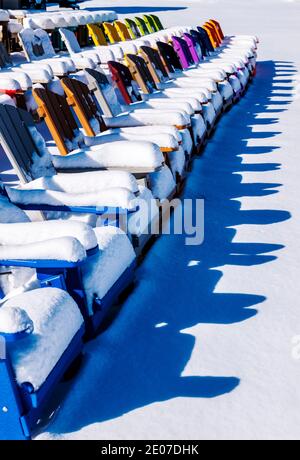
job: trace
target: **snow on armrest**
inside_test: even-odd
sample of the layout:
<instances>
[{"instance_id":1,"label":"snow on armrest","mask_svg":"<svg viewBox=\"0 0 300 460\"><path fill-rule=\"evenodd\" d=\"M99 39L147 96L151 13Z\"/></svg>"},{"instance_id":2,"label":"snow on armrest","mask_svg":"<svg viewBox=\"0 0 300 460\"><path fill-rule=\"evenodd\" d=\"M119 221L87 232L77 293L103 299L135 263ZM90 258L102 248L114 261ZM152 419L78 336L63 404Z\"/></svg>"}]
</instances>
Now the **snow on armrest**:
<instances>
[{"instance_id":1,"label":"snow on armrest","mask_svg":"<svg viewBox=\"0 0 300 460\"><path fill-rule=\"evenodd\" d=\"M4 76L0 74L0 91L13 91L13 92L22 90L21 89L21 86L19 82L15 79L13 79L13 75L11 72L9 77L8 73L5 73Z\"/></svg>"},{"instance_id":2,"label":"snow on armrest","mask_svg":"<svg viewBox=\"0 0 300 460\"><path fill-rule=\"evenodd\" d=\"M97 241L93 229L88 225L81 222L74 221L70 222L61 220L55 220L51 221L30 222L9 224L0 224L0 245L1 250L5 245L20 245L19 248L23 245L38 242L42 242L51 239L55 236L56 238L63 237L72 237L78 240L84 248L85 250L94 249L97 245Z\"/></svg>"},{"instance_id":3,"label":"snow on armrest","mask_svg":"<svg viewBox=\"0 0 300 460\"><path fill-rule=\"evenodd\" d=\"M72 59L55 58L50 58L44 59L40 62L44 63L49 64L54 74L54 75L61 76L67 75L68 73L76 71L76 67L73 61L70 60Z\"/></svg>"},{"instance_id":4,"label":"snow on armrest","mask_svg":"<svg viewBox=\"0 0 300 460\"><path fill-rule=\"evenodd\" d=\"M174 100L163 99L157 98L158 99L153 98L155 99L150 99L145 103L146 105L145 109L146 108L153 108L158 110L162 110L175 109L185 112L190 116L194 114L194 111L191 105L187 102Z\"/></svg>"},{"instance_id":5,"label":"snow on armrest","mask_svg":"<svg viewBox=\"0 0 300 460\"><path fill-rule=\"evenodd\" d=\"M52 156L54 167L59 170L70 170L78 168L83 169L122 169L143 172L155 171L163 165L164 159L162 154L158 146L150 142L132 141L117 141L119 142L108 143L102 146L98 146L96 150L88 150L88 148L82 152L71 154L64 156L54 155Z\"/></svg>"},{"instance_id":6,"label":"snow on armrest","mask_svg":"<svg viewBox=\"0 0 300 460\"><path fill-rule=\"evenodd\" d=\"M86 136L84 139L86 145L90 147L94 150L98 145L101 145L107 142L126 140L129 141L142 140L152 142L156 144L161 148L166 148L174 150L178 148L178 142L176 138L171 135L167 133L154 132L150 133L140 133L132 131L133 132L126 132L114 133L110 134L109 132L99 136L92 137Z\"/></svg>"},{"instance_id":7,"label":"snow on armrest","mask_svg":"<svg viewBox=\"0 0 300 460\"><path fill-rule=\"evenodd\" d=\"M188 115L182 112L177 111L173 111L150 109L141 109L127 114L123 114L116 117L104 117L105 123L108 128L119 127L124 127L150 125L168 125L181 127L190 126L190 119Z\"/></svg>"},{"instance_id":8,"label":"snow on armrest","mask_svg":"<svg viewBox=\"0 0 300 460\"><path fill-rule=\"evenodd\" d=\"M19 75L20 71L26 72L26 73L29 77L33 83L48 83L52 80L53 76L52 70L51 72L49 72L45 69L31 66L30 68L22 68L24 67L18 68L12 68L12 70L15 74L17 71Z\"/></svg>"},{"instance_id":9,"label":"snow on armrest","mask_svg":"<svg viewBox=\"0 0 300 460\"><path fill-rule=\"evenodd\" d=\"M97 53L89 52L91 53L81 53L81 55L72 54L72 60L74 63L77 69L79 69L83 70L87 68L91 68L94 69L99 62L100 61L98 57Z\"/></svg>"},{"instance_id":10,"label":"snow on armrest","mask_svg":"<svg viewBox=\"0 0 300 460\"><path fill-rule=\"evenodd\" d=\"M108 59L102 62L105 63L109 61L109 60L122 61L124 58L124 51L120 45L116 44L111 44L113 45L109 45L109 47L103 46L99 46L95 48L97 51L98 53L99 48L102 53L102 49L105 54L104 56L103 54L103 59L106 59L106 56L109 56L109 54L107 54L107 50L108 51L111 53L110 56L112 56L112 59Z\"/></svg>"},{"instance_id":11,"label":"snow on armrest","mask_svg":"<svg viewBox=\"0 0 300 460\"><path fill-rule=\"evenodd\" d=\"M113 49L109 49L111 48L108 46L97 46L95 49L100 60L101 65L102 64L106 64L110 61L114 61L118 55L124 57L124 54L119 51L119 53L117 48L115 48L116 54L116 56Z\"/></svg>"},{"instance_id":12,"label":"snow on armrest","mask_svg":"<svg viewBox=\"0 0 300 460\"><path fill-rule=\"evenodd\" d=\"M145 125L147 126L126 127L120 128L119 127L118 132L123 133L135 133L140 135L145 134L151 134L155 133L166 134L170 135L176 138L177 142L181 142L181 137L180 133L176 127L168 125L151 125L153 126Z\"/></svg>"},{"instance_id":13,"label":"snow on armrest","mask_svg":"<svg viewBox=\"0 0 300 460\"><path fill-rule=\"evenodd\" d=\"M76 238L69 236L64 236L66 237L53 238L42 241L27 243L18 244L0 245L0 264L12 266L14 265L22 265L22 261L35 262L30 266L34 267L36 261L62 261L75 263L83 261L86 257L86 252L84 248Z\"/></svg>"},{"instance_id":14,"label":"snow on armrest","mask_svg":"<svg viewBox=\"0 0 300 460\"><path fill-rule=\"evenodd\" d=\"M86 193L69 193L57 191L45 190L20 190L12 188L7 188L7 192L11 201L15 204L20 205L45 205L55 207L61 206L72 207L85 207L89 206L99 208L109 207L126 209L130 211L136 208L135 201L135 195L125 188L110 188L98 192Z\"/></svg>"},{"instance_id":15,"label":"snow on armrest","mask_svg":"<svg viewBox=\"0 0 300 460\"><path fill-rule=\"evenodd\" d=\"M45 176L18 187L24 190L41 190L41 189L65 192L70 193L76 193L80 190L80 193L89 193L102 191L108 188L117 187L125 188L135 194L138 192L138 184L135 177L130 173L123 171L98 171L92 172L66 174L59 174L51 176Z\"/></svg>"},{"instance_id":16,"label":"snow on armrest","mask_svg":"<svg viewBox=\"0 0 300 460\"><path fill-rule=\"evenodd\" d=\"M11 341L15 341L28 335L32 333L34 329L33 321L31 320L26 311L19 307L9 308L11 307L5 307L0 308L0 334L4 336L6 340Z\"/></svg>"},{"instance_id":17,"label":"snow on armrest","mask_svg":"<svg viewBox=\"0 0 300 460\"><path fill-rule=\"evenodd\" d=\"M1 71L0 76L1 80L7 78L11 78L17 81L23 91L25 91L31 88L32 88L32 83L31 79L28 74L22 71L10 72Z\"/></svg>"}]
</instances>

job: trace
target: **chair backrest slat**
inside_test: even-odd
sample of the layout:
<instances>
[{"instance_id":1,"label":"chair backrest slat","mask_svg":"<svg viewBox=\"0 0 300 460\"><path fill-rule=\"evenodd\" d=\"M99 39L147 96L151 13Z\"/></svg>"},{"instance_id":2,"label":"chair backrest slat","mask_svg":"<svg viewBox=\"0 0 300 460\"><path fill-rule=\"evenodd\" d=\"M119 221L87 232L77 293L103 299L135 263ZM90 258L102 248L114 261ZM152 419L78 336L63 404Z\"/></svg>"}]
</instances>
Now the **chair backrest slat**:
<instances>
[{"instance_id":1,"label":"chair backrest slat","mask_svg":"<svg viewBox=\"0 0 300 460\"><path fill-rule=\"evenodd\" d=\"M160 18L156 15L152 14L150 15L153 20L155 24L156 25L157 31L164 30L164 27L160 20Z\"/></svg>"},{"instance_id":2,"label":"chair backrest slat","mask_svg":"<svg viewBox=\"0 0 300 460\"><path fill-rule=\"evenodd\" d=\"M63 78L62 80L62 84L66 94L68 103L72 106L87 136L94 136L96 133L93 128L91 124L91 120L95 119L99 121L99 129L101 125L100 115L98 112L97 107L94 101L87 85L75 79Z\"/></svg>"},{"instance_id":3,"label":"chair backrest slat","mask_svg":"<svg viewBox=\"0 0 300 460\"><path fill-rule=\"evenodd\" d=\"M103 25L104 31L109 40L110 43L113 44L122 41L114 25L115 24L107 23L109 22L104 22Z\"/></svg>"},{"instance_id":4,"label":"chair backrest slat","mask_svg":"<svg viewBox=\"0 0 300 460\"><path fill-rule=\"evenodd\" d=\"M105 116L110 117L116 116L122 113L122 108L118 101L115 91L113 87L107 78L104 73L97 71L93 69L86 69L86 72L90 90L94 95L97 101L100 110Z\"/></svg>"},{"instance_id":5,"label":"chair backrest slat","mask_svg":"<svg viewBox=\"0 0 300 460\"><path fill-rule=\"evenodd\" d=\"M38 132L34 124L33 118L28 112L9 105L0 105L0 140L3 148L7 156L15 170L21 182L25 183L33 179L44 176L51 176L55 174L55 170L52 164L52 159L41 136Z\"/></svg>"},{"instance_id":6,"label":"chair backrest slat","mask_svg":"<svg viewBox=\"0 0 300 460\"><path fill-rule=\"evenodd\" d=\"M133 20L129 18L125 18L125 23L131 35L131 38L134 39L141 37L141 34L137 25Z\"/></svg>"},{"instance_id":7,"label":"chair backrest slat","mask_svg":"<svg viewBox=\"0 0 300 460\"><path fill-rule=\"evenodd\" d=\"M0 66L1 68L5 68L11 66L12 62L10 57L3 43L0 43Z\"/></svg>"},{"instance_id":8,"label":"chair backrest slat","mask_svg":"<svg viewBox=\"0 0 300 460\"><path fill-rule=\"evenodd\" d=\"M95 46L107 46L107 43L104 32L103 31L98 25L94 24L88 24L87 27L91 37L93 41Z\"/></svg>"},{"instance_id":9,"label":"chair backrest slat","mask_svg":"<svg viewBox=\"0 0 300 460\"><path fill-rule=\"evenodd\" d=\"M128 64L130 71L137 83L145 94L151 94L156 88L155 82L143 58L132 54L126 54L126 60Z\"/></svg>"},{"instance_id":10,"label":"chair backrest slat","mask_svg":"<svg viewBox=\"0 0 300 460\"><path fill-rule=\"evenodd\" d=\"M51 134L59 150L62 155L67 155L70 150L66 141L69 140L72 144L72 141L75 136L72 126L78 126L74 122L74 118L63 96L60 96L46 89L37 88L32 91L39 108L38 111L40 116L44 119Z\"/></svg>"},{"instance_id":11,"label":"chair backrest slat","mask_svg":"<svg viewBox=\"0 0 300 460\"><path fill-rule=\"evenodd\" d=\"M141 95L137 92L133 86L133 77L128 67L118 62L113 61L109 61L108 65L112 78L116 85L123 98L125 104L129 105L130 104L137 101L141 101L142 99Z\"/></svg>"},{"instance_id":12,"label":"chair backrest slat","mask_svg":"<svg viewBox=\"0 0 300 460\"><path fill-rule=\"evenodd\" d=\"M141 36L144 36L149 34L149 31L145 22L141 17L135 17L134 19L140 31Z\"/></svg>"},{"instance_id":13,"label":"chair backrest slat","mask_svg":"<svg viewBox=\"0 0 300 460\"><path fill-rule=\"evenodd\" d=\"M119 20L116 20L114 23L116 31L117 31L122 41L131 40L131 36L127 27L124 23Z\"/></svg>"},{"instance_id":14,"label":"chair backrest slat","mask_svg":"<svg viewBox=\"0 0 300 460\"><path fill-rule=\"evenodd\" d=\"M157 47L161 57L164 63L167 68L169 73L171 73L175 71L176 70L182 70L182 66L178 57L173 47L170 45L166 43L158 41L157 43Z\"/></svg>"},{"instance_id":15,"label":"chair backrest slat","mask_svg":"<svg viewBox=\"0 0 300 460\"><path fill-rule=\"evenodd\" d=\"M148 46L141 46L141 54L144 59L153 78L156 84L163 81L164 78L168 78L169 76L167 71L160 56L158 51ZM152 68L154 70L154 74L152 70Z\"/></svg>"}]
</instances>

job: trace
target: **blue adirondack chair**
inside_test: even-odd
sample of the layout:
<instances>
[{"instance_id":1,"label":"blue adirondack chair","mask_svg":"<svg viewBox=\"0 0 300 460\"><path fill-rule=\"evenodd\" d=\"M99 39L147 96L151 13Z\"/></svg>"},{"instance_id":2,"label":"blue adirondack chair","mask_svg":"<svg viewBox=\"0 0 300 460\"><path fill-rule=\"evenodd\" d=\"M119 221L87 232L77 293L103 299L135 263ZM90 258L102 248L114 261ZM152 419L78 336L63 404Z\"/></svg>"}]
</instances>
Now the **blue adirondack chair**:
<instances>
[{"instance_id":1,"label":"blue adirondack chair","mask_svg":"<svg viewBox=\"0 0 300 460\"><path fill-rule=\"evenodd\" d=\"M86 328L86 337L91 338L96 334L111 308L118 300L124 290L133 283L136 264L136 258L132 247L126 235L116 227L106 226L93 229L89 226L80 222L72 222L72 236L74 236L85 245L86 259L81 263L65 262L61 265L54 261L24 260L14 259L0 260L1 266L7 266L35 268L41 287L54 287L66 289L78 305L85 320ZM107 210L94 207L70 207L58 204L57 206L53 205L37 204L36 199L32 205L26 199L27 205L19 204L17 209L52 212L89 213L100 215ZM55 225L65 226L59 235L69 236L70 228L68 222L59 221L56 225L55 221L34 223L37 225L51 225L49 235L55 230ZM9 202L7 191L4 187L0 187L0 196ZM117 257L111 256L109 260L105 259L106 255L115 253ZM86 232L91 233L90 241L86 241ZM111 238L105 238L106 232L112 232ZM90 279L94 280L95 286L91 286ZM22 195L22 191L18 191L18 196ZM79 231L74 233L77 225ZM101 270L104 265L105 272ZM27 221L26 216L23 222Z\"/></svg>"},{"instance_id":2,"label":"blue adirondack chair","mask_svg":"<svg viewBox=\"0 0 300 460\"><path fill-rule=\"evenodd\" d=\"M0 440L23 440L30 439L56 386L66 372L81 353L85 328L82 316L76 303L66 291L66 273L70 270L76 270L83 264L86 257L75 259L71 262L60 257L56 260L27 258L17 259L18 247L14 259L5 259L0 261L0 412ZM48 286L59 286L60 289L51 287L43 288L36 288L23 293L16 291L15 295L4 292L3 285L5 278L14 276L15 267L19 270L23 269L28 270L32 269L62 274L54 279L49 276ZM57 246L66 242L66 238L56 238ZM11 316L11 324L6 320ZM9 253L14 254L11 247ZM47 247L48 241L43 243Z\"/></svg>"}]
</instances>

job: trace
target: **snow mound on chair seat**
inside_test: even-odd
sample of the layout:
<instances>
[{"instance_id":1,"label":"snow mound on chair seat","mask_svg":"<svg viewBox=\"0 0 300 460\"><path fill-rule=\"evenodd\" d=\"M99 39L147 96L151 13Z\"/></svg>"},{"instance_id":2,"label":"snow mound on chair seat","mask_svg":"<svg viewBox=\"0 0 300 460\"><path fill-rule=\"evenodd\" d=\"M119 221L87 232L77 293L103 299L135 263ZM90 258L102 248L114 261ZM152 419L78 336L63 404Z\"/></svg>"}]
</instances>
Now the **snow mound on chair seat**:
<instances>
[{"instance_id":1,"label":"snow mound on chair seat","mask_svg":"<svg viewBox=\"0 0 300 460\"><path fill-rule=\"evenodd\" d=\"M188 129L184 129L179 131L180 134L182 139L182 146L184 151L187 155L191 155L192 154L193 146L193 141L189 130ZM195 117L191 117L192 125L193 123L193 118Z\"/></svg>"},{"instance_id":2,"label":"snow mound on chair seat","mask_svg":"<svg viewBox=\"0 0 300 460\"><path fill-rule=\"evenodd\" d=\"M13 91L17 91L21 90L21 86L19 82L15 79L13 78L14 74L12 73L5 72L5 74L1 72L0 75L0 90L4 91L5 90Z\"/></svg>"},{"instance_id":3,"label":"snow mound on chair seat","mask_svg":"<svg viewBox=\"0 0 300 460\"><path fill-rule=\"evenodd\" d=\"M97 241L93 229L87 225L81 222L68 222L61 220L55 221L29 222L24 223L8 224L0 224L0 245L18 245L42 242L53 238L66 237L72 237L78 240L86 251L87 250L97 247ZM51 258L51 251L49 251L48 257Z\"/></svg>"},{"instance_id":4,"label":"snow mound on chair seat","mask_svg":"<svg viewBox=\"0 0 300 460\"><path fill-rule=\"evenodd\" d=\"M149 228L152 222L157 222L159 217L159 211L157 201L153 196L150 190L144 186L141 185L139 188L140 192L138 199L139 210L136 212L129 215L128 222L128 230L129 234L139 237L144 234L149 234Z\"/></svg>"},{"instance_id":5,"label":"snow mound on chair seat","mask_svg":"<svg viewBox=\"0 0 300 460\"><path fill-rule=\"evenodd\" d=\"M135 259L135 254L132 246L126 234L119 228L111 226L104 226L94 228L100 251L83 265L82 270L84 288L86 293L89 312L92 314L93 312L92 306L94 297L103 298L128 267L130 266Z\"/></svg>"},{"instance_id":6,"label":"snow mound on chair seat","mask_svg":"<svg viewBox=\"0 0 300 460\"><path fill-rule=\"evenodd\" d=\"M43 288L24 293L9 300L4 304L6 308L21 308L26 312L33 322L34 330L32 334L24 339L14 343L9 344L9 351L14 372L19 385L25 382L30 382L35 390L39 389L55 366L75 335L81 327L83 320L81 314L77 305L71 297L64 291L54 288Z\"/></svg>"},{"instance_id":7,"label":"snow mound on chair seat","mask_svg":"<svg viewBox=\"0 0 300 460\"><path fill-rule=\"evenodd\" d=\"M192 126L193 136L196 143L197 143L203 139L205 135L206 131L206 126L203 117L199 114L195 114L192 118Z\"/></svg>"},{"instance_id":8,"label":"snow mound on chair seat","mask_svg":"<svg viewBox=\"0 0 300 460\"><path fill-rule=\"evenodd\" d=\"M34 327L32 321L29 317L25 310L17 307L15 308L2 307L0 310L0 333L8 333L12 334L20 332L25 332L31 333Z\"/></svg>"},{"instance_id":9,"label":"snow mound on chair seat","mask_svg":"<svg viewBox=\"0 0 300 460\"><path fill-rule=\"evenodd\" d=\"M167 155L170 162L171 171L172 171L174 178L176 178L176 173L182 175L184 171L185 165L185 153L182 147L180 146L178 150L176 151L169 152Z\"/></svg>"},{"instance_id":10,"label":"snow mound on chair seat","mask_svg":"<svg viewBox=\"0 0 300 460\"><path fill-rule=\"evenodd\" d=\"M20 186L21 190L30 190L41 189L66 192L69 193L87 193L98 192L109 188L120 187L125 188L134 193L138 193L138 187L136 179L132 174L124 171L99 171L95 172L88 172L69 174L60 174L52 176L42 177L31 182Z\"/></svg>"},{"instance_id":11,"label":"snow mound on chair seat","mask_svg":"<svg viewBox=\"0 0 300 460\"><path fill-rule=\"evenodd\" d=\"M53 164L57 169L72 168L92 168L96 169L103 168L136 168L155 168L160 167L163 161L163 157L158 146L150 142L130 141L116 141L118 142L109 143L102 146L97 146L97 149L80 151L64 156L53 155Z\"/></svg>"},{"instance_id":12,"label":"snow mound on chair seat","mask_svg":"<svg viewBox=\"0 0 300 460\"><path fill-rule=\"evenodd\" d=\"M168 198L174 191L176 187L175 181L172 174L170 170L166 165L160 171L153 173L149 174L150 182L150 188L154 197L161 200Z\"/></svg>"}]
</instances>

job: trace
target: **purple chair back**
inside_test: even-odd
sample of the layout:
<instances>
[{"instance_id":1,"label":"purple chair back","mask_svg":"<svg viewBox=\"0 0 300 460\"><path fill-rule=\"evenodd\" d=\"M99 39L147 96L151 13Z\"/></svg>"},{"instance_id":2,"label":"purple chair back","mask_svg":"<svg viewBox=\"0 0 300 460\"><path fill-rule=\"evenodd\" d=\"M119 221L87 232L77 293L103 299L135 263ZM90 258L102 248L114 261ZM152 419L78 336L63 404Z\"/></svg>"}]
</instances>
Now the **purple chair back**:
<instances>
[{"instance_id":1,"label":"purple chair back","mask_svg":"<svg viewBox=\"0 0 300 460\"><path fill-rule=\"evenodd\" d=\"M184 38L188 46L193 59L194 63L197 64L200 62L202 58L202 54L200 46L196 43L196 41L191 34L185 33L183 34Z\"/></svg>"},{"instance_id":2,"label":"purple chair back","mask_svg":"<svg viewBox=\"0 0 300 460\"><path fill-rule=\"evenodd\" d=\"M180 37L173 36L172 39L173 46L178 56L182 66L184 70L188 68L192 65L194 65L194 60L191 53L187 43L183 38L178 38Z\"/></svg>"}]
</instances>

